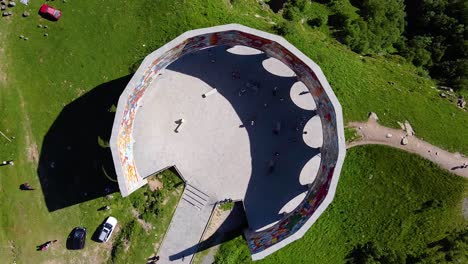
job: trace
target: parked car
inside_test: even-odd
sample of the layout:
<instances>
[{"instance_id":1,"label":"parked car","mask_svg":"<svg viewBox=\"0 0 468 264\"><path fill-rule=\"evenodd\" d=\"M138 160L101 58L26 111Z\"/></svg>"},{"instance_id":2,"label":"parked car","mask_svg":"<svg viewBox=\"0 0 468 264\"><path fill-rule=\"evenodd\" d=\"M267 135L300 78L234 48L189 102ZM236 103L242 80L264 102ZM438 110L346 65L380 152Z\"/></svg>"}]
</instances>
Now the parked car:
<instances>
[{"instance_id":1,"label":"parked car","mask_svg":"<svg viewBox=\"0 0 468 264\"><path fill-rule=\"evenodd\" d=\"M39 13L41 16L47 19L52 20L59 20L62 14L62 12L61 11L50 6L46 4L43 4L40 8Z\"/></svg>"},{"instance_id":2,"label":"parked car","mask_svg":"<svg viewBox=\"0 0 468 264\"><path fill-rule=\"evenodd\" d=\"M86 228L82 227L75 227L71 233L70 234L67 240L67 248L75 250L82 249L83 249L85 245L86 235Z\"/></svg>"},{"instance_id":3,"label":"parked car","mask_svg":"<svg viewBox=\"0 0 468 264\"><path fill-rule=\"evenodd\" d=\"M117 224L117 221L115 217L109 216L106 220L104 224L102 226L97 239L101 242L107 242L110 238Z\"/></svg>"}]
</instances>

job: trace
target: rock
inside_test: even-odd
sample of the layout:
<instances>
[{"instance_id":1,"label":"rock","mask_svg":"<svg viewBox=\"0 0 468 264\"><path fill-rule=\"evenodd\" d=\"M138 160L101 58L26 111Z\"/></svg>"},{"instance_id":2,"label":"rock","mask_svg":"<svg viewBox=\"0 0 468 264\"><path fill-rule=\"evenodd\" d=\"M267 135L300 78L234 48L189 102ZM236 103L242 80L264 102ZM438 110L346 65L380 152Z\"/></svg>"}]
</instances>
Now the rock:
<instances>
[{"instance_id":1,"label":"rock","mask_svg":"<svg viewBox=\"0 0 468 264\"><path fill-rule=\"evenodd\" d=\"M1 0L0 2L2 5L6 5L6 0Z\"/></svg>"},{"instance_id":2,"label":"rock","mask_svg":"<svg viewBox=\"0 0 468 264\"><path fill-rule=\"evenodd\" d=\"M31 14L29 12L25 11L23 13L23 17L27 17Z\"/></svg>"},{"instance_id":3,"label":"rock","mask_svg":"<svg viewBox=\"0 0 468 264\"><path fill-rule=\"evenodd\" d=\"M401 141L402 146L403 145L407 145L408 143L408 138L407 137L403 137Z\"/></svg>"},{"instance_id":4,"label":"rock","mask_svg":"<svg viewBox=\"0 0 468 264\"><path fill-rule=\"evenodd\" d=\"M10 15L9 12L6 11L2 13L2 16L6 17L4 16L9 16Z\"/></svg>"},{"instance_id":5,"label":"rock","mask_svg":"<svg viewBox=\"0 0 468 264\"><path fill-rule=\"evenodd\" d=\"M44 33L44 37L45 35L47 38L48 34L49 33Z\"/></svg>"},{"instance_id":6,"label":"rock","mask_svg":"<svg viewBox=\"0 0 468 264\"><path fill-rule=\"evenodd\" d=\"M44 28L48 28L48 26L46 25L44 25Z\"/></svg>"},{"instance_id":7,"label":"rock","mask_svg":"<svg viewBox=\"0 0 468 264\"><path fill-rule=\"evenodd\" d=\"M415 132L409 122L406 120L404 124L405 129L404 129L407 133L408 136L412 136L415 135Z\"/></svg>"},{"instance_id":8,"label":"rock","mask_svg":"<svg viewBox=\"0 0 468 264\"><path fill-rule=\"evenodd\" d=\"M397 121L398 124L402 130L405 130L405 127L403 123Z\"/></svg>"},{"instance_id":9,"label":"rock","mask_svg":"<svg viewBox=\"0 0 468 264\"><path fill-rule=\"evenodd\" d=\"M6 5L1 5L1 9L2 11L6 10Z\"/></svg>"},{"instance_id":10,"label":"rock","mask_svg":"<svg viewBox=\"0 0 468 264\"><path fill-rule=\"evenodd\" d=\"M372 112L370 112L368 116L369 119L372 119L376 121L378 120L378 117L376 113Z\"/></svg>"},{"instance_id":11,"label":"rock","mask_svg":"<svg viewBox=\"0 0 468 264\"><path fill-rule=\"evenodd\" d=\"M439 96L443 98L446 98L447 97L445 93L440 93Z\"/></svg>"},{"instance_id":12,"label":"rock","mask_svg":"<svg viewBox=\"0 0 468 264\"><path fill-rule=\"evenodd\" d=\"M459 96L461 97L458 97L457 106L459 106L461 108L465 108L466 104L466 102L463 96Z\"/></svg>"},{"instance_id":13,"label":"rock","mask_svg":"<svg viewBox=\"0 0 468 264\"><path fill-rule=\"evenodd\" d=\"M445 86L438 86L438 89L441 90L447 91L454 90L452 88Z\"/></svg>"},{"instance_id":14,"label":"rock","mask_svg":"<svg viewBox=\"0 0 468 264\"><path fill-rule=\"evenodd\" d=\"M8 5L10 7L15 7L16 5L16 3L12 1L10 1Z\"/></svg>"},{"instance_id":15,"label":"rock","mask_svg":"<svg viewBox=\"0 0 468 264\"><path fill-rule=\"evenodd\" d=\"M22 35L19 36L20 39L24 39L24 36Z\"/></svg>"},{"instance_id":16,"label":"rock","mask_svg":"<svg viewBox=\"0 0 468 264\"><path fill-rule=\"evenodd\" d=\"M393 135L389 133L387 133L386 136L386 138L391 138Z\"/></svg>"}]
</instances>

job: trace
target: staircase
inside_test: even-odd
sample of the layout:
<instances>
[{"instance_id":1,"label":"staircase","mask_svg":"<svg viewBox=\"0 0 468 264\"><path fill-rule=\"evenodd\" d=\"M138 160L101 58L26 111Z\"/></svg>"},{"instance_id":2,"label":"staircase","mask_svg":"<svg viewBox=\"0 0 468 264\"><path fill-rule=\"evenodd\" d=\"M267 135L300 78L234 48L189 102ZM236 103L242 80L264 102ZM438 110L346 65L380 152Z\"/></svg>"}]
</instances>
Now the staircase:
<instances>
[{"instance_id":1,"label":"staircase","mask_svg":"<svg viewBox=\"0 0 468 264\"><path fill-rule=\"evenodd\" d=\"M184 200L194 207L198 210L201 210L204 206L208 205L209 197L207 194L199 190L199 189L188 183L186 183L185 189L182 198Z\"/></svg>"},{"instance_id":2,"label":"staircase","mask_svg":"<svg viewBox=\"0 0 468 264\"><path fill-rule=\"evenodd\" d=\"M186 182L184 192L173 216L167 232L158 251L160 258L157 264L184 264L191 263L194 254L197 252L200 240L206 227L214 208L215 200L198 188Z\"/></svg>"}]
</instances>

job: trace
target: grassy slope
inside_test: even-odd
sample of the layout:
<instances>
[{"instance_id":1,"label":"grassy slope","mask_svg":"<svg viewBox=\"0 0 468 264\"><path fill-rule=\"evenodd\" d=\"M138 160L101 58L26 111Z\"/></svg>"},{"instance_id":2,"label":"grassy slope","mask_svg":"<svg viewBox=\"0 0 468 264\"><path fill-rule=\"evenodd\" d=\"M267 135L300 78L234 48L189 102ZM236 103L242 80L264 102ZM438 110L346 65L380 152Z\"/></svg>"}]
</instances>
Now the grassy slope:
<instances>
[{"instance_id":1,"label":"grassy slope","mask_svg":"<svg viewBox=\"0 0 468 264\"><path fill-rule=\"evenodd\" d=\"M394 149L378 146L368 146L350 149L347 156L334 201L303 238L261 261L258 263L343 263L345 258L356 245L372 242L380 247L404 254L418 256L430 243L446 237L447 233L466 228L466 223L461 215L461 201L466 191L467 181L443 171L431 163L412 154L404 153ZM222 245L219 256L219 263L241 263L250 262L247 246L243 240L239 238ZM434 201L432 206L427 206L429 201Z\"/></svg>"},{"instance_id":2,"label":"grassy slope","mask_svg":"<svg viewBox=\"0 0 468 264\"><path fill-rule=\"evenodd\" d=\"M50 23L49 38L42 37L43 30L37 28L38 18L22 19L21 23L12 24L7 38L14 47L15 65L13 72L17 86L26 86L37 94L29 93L25 95L27 102L34 107L32 119L43 118L45 114L53 118L58 108L101 83L127 75L129 66L136 63L148 53L184 31L195 28L235 22L265 30L272 31L270 21L281 23L282 19L268 10L263 10L252 0L234 1L234 6L230 6L227 1L141 1L137 3L120 1L101 1L90 3L71 2L66 4L56 3L66 12L59 23ZM364 120L370 111L377 112L383 124L396 127L396 121L409 120L420 137L447 149L468 153L468 137L462 136L468 133L468 114L439 98L437 92L430 88L435 83L417 75L418 71L412 66L383 58L362 58L336 42L320 31L313 31L305 25L293 23L294 31L285 37L320 65L343 105L345 121ZM37 139L48 129L50 122L37 122L42 124ZM30 37L29 42L21 41L17 37L20 33ZM255 18L256 13L265 18ZM45 99L51 104L42 104ZM35 72L31 76L24 72Z\"/></svg>"},{"instance_id":3,"label":"grassy slope","mask_svg":"<svg viewBox=\"0 0 468 264\"><path fill-rule=\"evenodd\" d=\"M468 138L464 135L468 134L468 113L460 110L453 104L439 98L437 91L431 88L435 84L431 81L418 76L415 68L409 65L392 61L396 59L362 57L327 39L326 35L320 32L313 32L298 26L296 30L303 33L287 36L288 40L305 52L321 66L343 107L345 121L356 120L366 120L368 112L372 111L377 113L382 124L393 127L398 127L396 121L409 120L419 137L451 151L460 151L468 154Z\"/></svg>"},{"instance_id":4,"label":"grassy slope","mask_svg":"<svg viewBox=\"0 0 468 264\"><path fill-rule=\"evenodd\" d=\"M35 245L49 239L62 238L75 225L95 226L104 216L94 211L106 201L99 199L50 213L45 208L41 192L24 193L17 190L19 184L27 181L39 187L36 170L37 162L28 159L28 148L35 143L40 149L44 136L63 107L100 84L128 75L131 67L139 62L145 55L186 30L202 27L235 22L271 32L270 20L279 23L283 20L268 10L263 10L254 0L239 0L232 6L226 1L125 1L121 0L109 1L97 0L92 2L86 1L53 2L53 5L64 10L63 18L57 23L45 21L36 15L40 3L32 1L28 7L19 4L15 9L13 18L2 18L1 34L3 53L2 68L7 74L7 81L0 84L0 129L16 137L15 143L8 143L0 139L0 159L16 159L15 167L0 167L0 197L2 201L0 223L0 255L13 259L15 255L20 262L32 257L39 262L50 259L52 254L57 259L71 259L81 255L76 252L69 252L59 249L46 254L36 254L33 250ZM342 103L346 120L364 119L368 111L378 112L384 124L395 125L395 121L407 119L413 124L418 134L427 140L448 149L468 153L468 129L467 114L459 111L447 102L437 99L437 93L429 88L431 81L417 77L415 69L405 65L399 66L382 58L360 58L320 32L296 25L295 33L285 37L320 64ZM24 10L30 10L33 15L28 18L22 18L18 15ZM92 251L98 247L89 242L89 255L100 255ZM20 34L30 37L28 41L18 39ZM38 24L48 25L49 29L37 28ZM122 210L121 219L130 219ZM387 81L396 82L394 86L388 85ZM47 30L49 37L42 36ZM256 13L265 18L256 18ZM126 202L121 200L123 209Z\"/></svg>"}]
</instances>

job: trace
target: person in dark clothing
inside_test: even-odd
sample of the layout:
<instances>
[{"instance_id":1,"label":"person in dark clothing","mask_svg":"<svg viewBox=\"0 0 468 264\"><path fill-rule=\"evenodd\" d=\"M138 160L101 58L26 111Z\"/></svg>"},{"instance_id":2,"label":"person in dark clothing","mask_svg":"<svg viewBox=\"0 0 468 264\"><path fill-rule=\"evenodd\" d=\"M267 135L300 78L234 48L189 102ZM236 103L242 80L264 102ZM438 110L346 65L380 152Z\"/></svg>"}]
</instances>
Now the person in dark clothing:
<instances>
[{"instance_id":1,"label":"person in dark clothing","mask_svg":"<svg viewBox=\"0 0 468 264\"><path fill-rule=\"evenodd\" d=\"M29 183L24 183L20 185L20 189L23 190L35 190L35 189L31 187Z\"/></svg>"}]
</instances>

